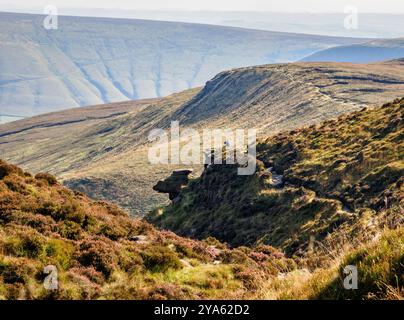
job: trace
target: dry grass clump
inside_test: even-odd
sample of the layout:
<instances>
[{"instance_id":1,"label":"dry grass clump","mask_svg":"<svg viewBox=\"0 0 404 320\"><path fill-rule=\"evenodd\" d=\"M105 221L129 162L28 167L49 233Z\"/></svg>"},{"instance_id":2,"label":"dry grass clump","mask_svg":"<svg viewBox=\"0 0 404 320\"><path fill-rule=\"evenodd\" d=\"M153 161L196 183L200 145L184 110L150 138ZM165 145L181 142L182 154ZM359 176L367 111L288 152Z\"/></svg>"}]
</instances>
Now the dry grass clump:
<instances>
[{"instance_id":1,"label":"dry grass clump","mask_svg":"<svg viewBox=\"0 0 404 320\"><path fill-rule=\"evenodd\" d=\"M317 269L312 272L300 269L270 283L262 292L263 296L279 299L321 299L332 300L337 299L362 300L367 299L404 300L404 293L404 227L396 230L385 230L378 239L363 244L358 248L351 247L346 253L340 255L330 267ZM343 269L347 266L357 266L358 274L357 290L347 290L344 286L344 280L346 276Z\"/></svg>"}]
</instances>

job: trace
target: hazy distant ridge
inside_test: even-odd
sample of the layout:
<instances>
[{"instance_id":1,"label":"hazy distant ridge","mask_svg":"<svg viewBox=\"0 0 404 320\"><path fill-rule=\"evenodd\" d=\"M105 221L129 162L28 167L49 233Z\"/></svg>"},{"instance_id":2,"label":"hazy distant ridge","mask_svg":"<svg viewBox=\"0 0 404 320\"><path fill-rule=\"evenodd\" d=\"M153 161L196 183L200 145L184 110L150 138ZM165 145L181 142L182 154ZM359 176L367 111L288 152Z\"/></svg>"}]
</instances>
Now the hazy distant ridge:
<instances>
[{"instance_id":1,"label":"hazy distant ridge","mask_svg":"<svg viewBox=\"0 0 404 320\"><path fill-rule=\"evenodd\" d=\"M284 61L294 61L317 51L334 46L356 43L364 40L301 35L194 24L101 18L59 17L59 30L44 30L43 25L43 17L38 15L0 13L0 114L29 116L67 108L134 99L165 96L171 93L202 85L220 71L237 67Z\"/></svg>"},{"instance_id":2,"label":"hazy distant ridge","mask_svg":"<svg viewBox=\"0 0 404 320\"><path fill-rule=\"evenodd\" d=\"M364 43L331 48L320 51L302 59L302 61L307 62L317 61L318 62L341 62L364 63L392 60L404 57L404 38L398 38L396 39L376 40Z\"/></svg>"}]
</instances>

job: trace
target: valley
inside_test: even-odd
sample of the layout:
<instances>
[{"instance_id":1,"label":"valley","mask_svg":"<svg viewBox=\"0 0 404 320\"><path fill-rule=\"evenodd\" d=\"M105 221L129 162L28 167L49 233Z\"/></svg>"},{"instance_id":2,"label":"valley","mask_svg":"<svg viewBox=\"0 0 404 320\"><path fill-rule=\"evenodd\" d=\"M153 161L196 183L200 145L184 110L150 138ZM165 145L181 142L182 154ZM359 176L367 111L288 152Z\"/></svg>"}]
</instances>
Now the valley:
<instances>
[{"instance_id":1,"label":"valley","mask_svg":"<svg viewBox=\"0 0 404 320\"><path fill-rule=\"evenodd\" d=\"M54 174L68 186L86 193L96 199L106 199L120 205L134 215L143 215L161 204L167 203L168 198L155 192L151 189L156 182L170 175L171 171L183 167L167 165L157 167L149 164L147 156L148 149L147 134L154 128L168 128L172 120L178 120L183 128L223 128L258 129L260 137L272 136L280 132L318 123L369 106L375 106L401 97L404 90L404 64L401 59L388 62L368 64L330 63L301 63L268 65L238 69L220 73L203 88L189 90L163 98L104 105L62 111L7 124L0 126L0 152L2 158L35 173L46 171ZM199 174L201 167L195 166L195 175Z\"/></svg>"},{"instance_id":2,"label":"valley","mask_svg":"<svg viewBox=\"0 0 404 320\"><path fill-rule=\"evenodd\" d=\"M46 30L43 26L44 15L0 13L0 115L2 121L13 120L17 117L29 117L44 113L76 107L147 98L163 97L173 93L201 86L217 73L228 69L268 63L296 61L317 51L335 46L359 43L367 39L321 36L265 31L197 24L142 20L59 16L57 30Z\"/></svg>"}]
</instances>

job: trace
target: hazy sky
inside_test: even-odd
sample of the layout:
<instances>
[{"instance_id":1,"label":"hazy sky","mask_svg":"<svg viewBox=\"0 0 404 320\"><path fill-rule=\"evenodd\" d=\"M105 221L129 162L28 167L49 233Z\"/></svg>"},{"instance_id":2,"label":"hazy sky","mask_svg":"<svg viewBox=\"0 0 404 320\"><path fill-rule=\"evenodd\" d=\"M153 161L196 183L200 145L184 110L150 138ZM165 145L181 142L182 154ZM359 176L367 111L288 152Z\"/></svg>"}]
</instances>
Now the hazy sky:
<instances>
[{"instance_id":1,"label":"hazy sky","mask_svg":"<svg viewBox=\"0 0 404 320\"><path fill-rule=\"evenodd\" d=\"M60 8L66 7L85 8L131 9L162 10L168 9L173 10L193 10L248 11L274 11L297 12L343 12L346 5L354 5L358 7L359 11L366 12L379 12L404 13L404 0L272 0L168 0L84 0L0 0L0 10L11 10L14 8L31 10L32 9L36 10L47 5L54 5Z\"/></svg>"}]
</instances>

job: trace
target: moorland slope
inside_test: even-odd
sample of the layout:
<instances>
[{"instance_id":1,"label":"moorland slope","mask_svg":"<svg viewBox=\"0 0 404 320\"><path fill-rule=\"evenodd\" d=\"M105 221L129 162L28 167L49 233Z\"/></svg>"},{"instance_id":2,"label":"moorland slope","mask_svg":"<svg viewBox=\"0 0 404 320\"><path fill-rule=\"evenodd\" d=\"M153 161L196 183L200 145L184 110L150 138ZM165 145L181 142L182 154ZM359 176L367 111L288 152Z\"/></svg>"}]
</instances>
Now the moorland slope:
<instances>
[{"instance_id":1,"label":"moorland slope","mask_svg":"<svg viewBox=\"0 0 404 320\"><path fill-rule=\"evenodd\" d=\"M256 128L261 137L271 136L279 132L317 123L368 106L375 106L403 96L404 88L404 65L400 59L392 62L369 64L329 63L301 63L268 65L231 70L218 75L202 89L193 89L164 98L144 100L69 110L18 121L0 126L0 151L3 158L35 173L43 171L54 174L72 188L85 192L94 198L113 201L134 214L143 214L165 201L166 197L158 194L152 190L153 185L159 180L169 175L172 170L182 166L155 166L150 164L147 157L148 148L147 137L152 128L168 129L172 120L179 120L182 128L194 128L200 130L207 128L228 128L247 129ZM201 169L195 165L196 174Z\"/></svg>"}]
</instances>

